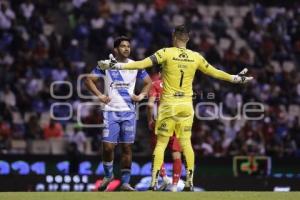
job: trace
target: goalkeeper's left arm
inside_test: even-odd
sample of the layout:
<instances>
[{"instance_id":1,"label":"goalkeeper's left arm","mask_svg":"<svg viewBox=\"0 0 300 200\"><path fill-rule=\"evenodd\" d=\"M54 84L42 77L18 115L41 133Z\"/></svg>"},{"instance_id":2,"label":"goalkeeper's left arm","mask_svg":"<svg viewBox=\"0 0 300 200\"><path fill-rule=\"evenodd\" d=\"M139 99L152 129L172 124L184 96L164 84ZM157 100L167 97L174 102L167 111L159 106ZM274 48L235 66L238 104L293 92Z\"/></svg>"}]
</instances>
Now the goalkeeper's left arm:
<instances>
[{"instance_id":1,"label":"goalkeeper's left arm","mask_svg":"<svg viewBox=\"0 0 300 200\"><path fill-rule=\"evenodd\" d=\"M148 67L152 67L153 65L153 63L151 59L149 58L151 57L148 57L140 61L136 61L128 63L122 65L121 69L143 69Z\"/></svg>"},{"instance_id":2,"label":"goalkeeper's left arm","mask_svg":"<svg viewBox=\"0 0 300 200\"><path fill-rule=\"evenodd\" d=\"M201 56L199 60L199 65L198 69L204 73L205 74L215 78L218 79L234 83L246 83L252 80L254 78L252 77L247 77L246 74L248 70L247 68L243 69L239 74L235 75L228 74L228 73L221 70L219 70L215 68L211 65Z\"/></svg>"},{"instance_id":3,"label":"goalkeeper's left arm","mask_svg":"<svg viewBox=\"0 0 300 200\"><path fill-rule=\"evenodd\" d=\"M208 64L209 65L205 66L205 69L201 68L200 69L204 74L208 75L217 79L223 80L225 81L232 82L232 75L227 73L228 72L225 72L221 70L219 70Z\"/></svg>"}]
</instances>

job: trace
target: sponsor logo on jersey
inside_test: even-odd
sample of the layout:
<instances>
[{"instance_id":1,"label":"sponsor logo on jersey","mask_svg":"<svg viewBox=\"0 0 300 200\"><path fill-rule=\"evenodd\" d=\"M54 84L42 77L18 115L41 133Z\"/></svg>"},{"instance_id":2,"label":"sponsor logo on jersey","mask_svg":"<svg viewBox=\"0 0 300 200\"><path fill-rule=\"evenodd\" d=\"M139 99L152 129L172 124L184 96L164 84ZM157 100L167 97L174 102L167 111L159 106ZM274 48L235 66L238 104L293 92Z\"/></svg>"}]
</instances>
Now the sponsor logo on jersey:
<instances>
[{"instance_id":1,"label":"sponsor logo on jersey","mask_svg":"<svg viewBox=\"0 0 300 200\"><path fill-rule=\"evenodd\" d=\"M128 89L130 84L128 83L123 82L119 82L115 81L116 82L112 82L110 85L110 87L114 89L118 89L123 88Z\"/></svg>"},{"instance_id":2,"label":"sponsor logo on jersey","mask_svg":"<svg viewBox=\"0 0 300 200\"><path fill-rule=\"evenodd\" d=\"M182 92L176 91L178 92L175 92L173 96L176 97L180 97L178 98L185 96L185 94L186 93Z\"/></svg>"},{"instance_id":3,"label":"sponsor logo on jersey","mask_svg":"<svg viewBox=\"0 0 300 200\"><path fill-rule=\"evenodd\" d=\"M163 122L158 129L160 131L168 132L167 125L165 122Z\"/></svg>"},{"instance_id":4,"label":"sponsor logo on jersey","mask_svg":"<svg viewBox=\"0 0 300 200\"><path fill-rule=\"evenodd\" d=\"M113 79L118 79L120 75L120 72L116 70L110 70L110 74L112 79L115 80Z\"/></svg>"},{"instance_id":5,"label":"sponsor logo on jersey","mask_svg":"<svg viewBox=\"0 0 300 200\"><path fill-rule=\"evenodd\" d=\"M188 55L184 52L181 53L181 55L180 53L178 57L182 59L187 59L188 57Z\"/></svg>"},{"instance_id":6,"label":"sponsor logo on jersey","mask_svg":"<svg viewBox=\"0 0 300 200\"><path fill-rule=\"evenodd\" d=\"M185 58L181 58L173 57L173 60L178 61L190 62L194 62L194 60L192 59Z\"/></svg>"}]
</instances>

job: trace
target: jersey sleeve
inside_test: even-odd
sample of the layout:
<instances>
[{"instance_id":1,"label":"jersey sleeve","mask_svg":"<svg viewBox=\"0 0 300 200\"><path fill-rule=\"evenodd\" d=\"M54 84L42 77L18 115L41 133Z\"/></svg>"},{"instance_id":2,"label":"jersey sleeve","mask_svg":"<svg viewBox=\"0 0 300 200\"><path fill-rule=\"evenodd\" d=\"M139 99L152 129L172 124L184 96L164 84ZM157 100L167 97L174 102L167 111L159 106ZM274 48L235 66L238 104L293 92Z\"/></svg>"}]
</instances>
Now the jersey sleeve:
<instances>
[{"instance_id":1,"label":"jersey sleeve","mask_svg":"<svg viewBox=\"0 0 300 200\"><path fill-rule=\"evenodd\" d=\"M161 49L157 51L152 55L150 56L150 60L151 59L153 64L155 65L157 64L161 64L165 62L166 58L166 48L162 48L164 49Z\"/></svg>"},{"instance_id":2,"label":"jersey sleeve","mask_svg":"<svg viewBox=\"0 0 300 200\"><path fill-rule=\"evenodd\" d=\"M144 70L138 70L137 77L138 78L144 80L148 75L149 74L145 71L147 70L142 69Z\"/></svg>"},{"instance_id":3,"label":"jersey sleeve","mask_svg":"<svg viewBox=\"0 0 300 200\"><path fill-rule=\"evenodd\" d=\"M153 82L149 91L149 97L157 97L158 95L158 91L156 86L156 82Z\"/></svg>"},{"instance_id":4,"label":"jersey sleeve","mask_svg":"<svg viewBox=\"0 0 300 200\"><path fill-rule=\"evenodd\" d=\"M203 73L208 75L217 79L224 80L230 82L232 82L232 75L229 74L223 71L217 69L211 65L199 54L198 61L198 69L203 72Z\"/></svg>"},{"instance_id":5,"label":"jersey sleeve","mask_svg":"<svg viewBox=\"0 0 300 200\"><path fill-rule=\"evenodd\" d=\"M91 74L98 75L105 75L105 71L101 69L97 66L95 67L94 68L91 72Z\"/></svg>"},{"instance_id":6,"label":"jersey sleeve","mask_svg":"<svg viewBox=\"0 0 300 200\"><path fill-rule=\"evenodd\" d=\"M152 63L151 57L148 57L140 61L136 61L127 63L123 65L122 69L127 69L131 70L136 69L142 69L153 66L153 61Z\"/></svg>"},{"instance_id":7,"label":"jersey sleeve","mask_svg":"<svg viewBox=\"0 0 300 200\"><path fill-rule=\"evenodd\" d=\"M204 57L199 54L198 55L198 61L197 59L198 63L198 70L199 70L206 74L206 73L208 69L211 65L206 61Z\"/></svg>"}]
</instances>

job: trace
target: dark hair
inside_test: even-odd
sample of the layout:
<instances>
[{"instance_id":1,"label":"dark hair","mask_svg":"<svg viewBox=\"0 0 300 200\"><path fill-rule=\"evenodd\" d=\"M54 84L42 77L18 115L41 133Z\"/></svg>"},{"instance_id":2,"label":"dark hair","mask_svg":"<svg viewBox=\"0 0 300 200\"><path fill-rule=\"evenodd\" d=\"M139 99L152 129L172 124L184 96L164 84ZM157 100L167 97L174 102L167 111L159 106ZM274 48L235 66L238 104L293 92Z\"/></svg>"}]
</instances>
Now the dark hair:
<instances>
[{"instance_id":1,"label":"dark hair","mask_svg":"<svg viewBox=\"0 0 300 200\"><path fill-rule=\"evenodd\" d=\"M122 41L128 41L130 44L131 40L129 37L125 36L120 36L116 38L114 42L114 48L116 48L120 45Z\"/></svg>"},{"instance_id":2,"label":"dark hair","mask_svg":"<svg viewBox=\"0 0 300 200\"><path fill-rule=\"evenodd\" d=\"M174 33L179 34L189 34L190 32L189 27L187 25L183 24L181 25L175 26L174 31Z\"/></svg>"}]
</instances>

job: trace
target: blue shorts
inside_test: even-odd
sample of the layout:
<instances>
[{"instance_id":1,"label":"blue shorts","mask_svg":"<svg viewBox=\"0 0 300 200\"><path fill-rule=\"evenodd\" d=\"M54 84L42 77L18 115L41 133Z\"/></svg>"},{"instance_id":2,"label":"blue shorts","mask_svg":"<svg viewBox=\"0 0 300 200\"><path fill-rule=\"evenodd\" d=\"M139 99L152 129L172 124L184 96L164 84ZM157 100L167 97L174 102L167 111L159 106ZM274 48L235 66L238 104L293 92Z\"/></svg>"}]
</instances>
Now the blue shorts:
<instances>
[{"instance_id":1,"label":"blue shorts","mask_svg":"<svg viewBox=\"0 0 300 200\"><path fill-rule=\"evenodd\" d=\"M121 112L105 111L103 112L104 120L104 124L105 126L102 133L102 141L105 142L117 144L118 143L134 143L136 131L136 116L135 112L126 112L128 111Z\"/></svg>"}]
</instances>

